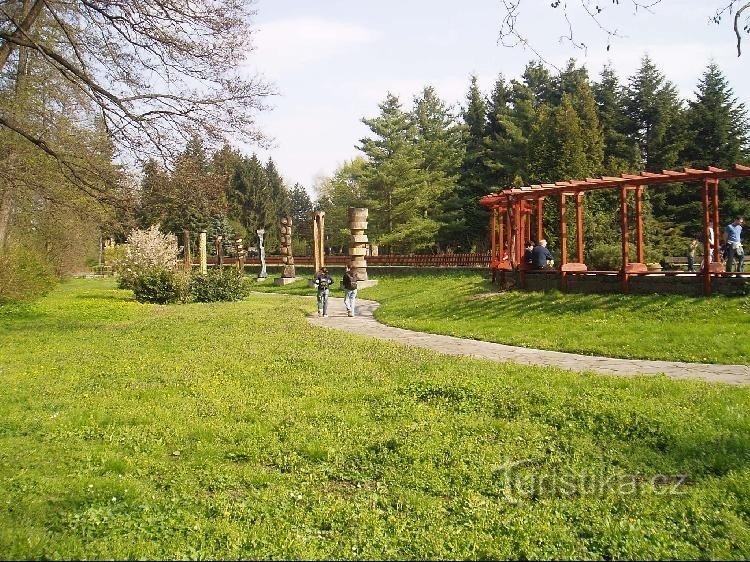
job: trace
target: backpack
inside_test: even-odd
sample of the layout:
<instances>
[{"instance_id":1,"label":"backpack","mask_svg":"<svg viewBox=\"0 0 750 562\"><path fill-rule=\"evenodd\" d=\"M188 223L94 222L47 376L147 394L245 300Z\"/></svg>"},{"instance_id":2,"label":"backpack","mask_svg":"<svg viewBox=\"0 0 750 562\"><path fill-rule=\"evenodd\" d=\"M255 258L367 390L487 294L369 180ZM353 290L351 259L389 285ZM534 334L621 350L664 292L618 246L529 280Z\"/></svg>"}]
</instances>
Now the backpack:
<instances>
[{"instance_id":1,"label":"backpack","mask_svg":"<svg viewBox=\"0 0 750 562\"><path fill-rule=\"evenodd\" d=\"M329 275L323 275L318 278L318 290L324 290L328 289L332 281Z\"/></svg>"},{"instance_id":2,"label":"backpack","mask_svg":"<svg viewBox=\"0 0 750 562\"><path fill-rule=\"evenodd\" d=\"M343 284L345 289L350 290L357 289L357 274L353 272L346 271L344 275Z\"/></svg>"}]
</instances>

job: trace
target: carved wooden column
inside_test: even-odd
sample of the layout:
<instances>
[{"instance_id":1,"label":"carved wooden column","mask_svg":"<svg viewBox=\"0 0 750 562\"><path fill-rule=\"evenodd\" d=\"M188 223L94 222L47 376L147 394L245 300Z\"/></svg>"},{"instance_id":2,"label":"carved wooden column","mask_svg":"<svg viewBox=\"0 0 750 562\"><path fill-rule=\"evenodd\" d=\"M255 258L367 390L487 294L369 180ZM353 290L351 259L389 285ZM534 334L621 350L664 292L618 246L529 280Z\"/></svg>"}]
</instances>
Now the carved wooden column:
<instances>
[{"instance_id":1,"label":"carved wooden column","mask_svg":"<svg viewBox=\"0 0 750 562\"><path fill-rule=\"evenodd\" d=\"M292 247L292 219L289 217L284 217L280 219L280 229L281 235L280 239L281 245L282 262L283 268L281 278L286 279L295 279L296 277Z\"/></svg>"},{"instance_id":2,"label":"carved wooden column","mask_svg":"<svg viewBox=\"0 0 750 562\"><path fill-rule=\"evenodd\" d=\"M204 231L199 233L199 253L200 273L206 276L207 272L207 233Z\"/></svg>"},{"instance_id":3,"label":"carved wooden column","mask_svg":"<svg viewBox=\"0 0 750 562\"><path fill-rule=\"evenodd\" d=\"M324 224L325 212L321 211L316 211L313 216L313 248L315 272L320 271L325 265L325 256L324 245L325 241L324 232Z\"/></svg>"},{"instance_id":4,"label":"carved wooden column","mask_svg":"<svg viewBox=\"0 0 750 562\"><path fill-rule=\"evenodd\" d=\"M348 208L348 217L350 233L350 241L349 254L352 265L360 281L366 281L368 278L366 257L368 249L368 237L366 233L368 226L368 208Z\"/></svg>"}]
</instances>

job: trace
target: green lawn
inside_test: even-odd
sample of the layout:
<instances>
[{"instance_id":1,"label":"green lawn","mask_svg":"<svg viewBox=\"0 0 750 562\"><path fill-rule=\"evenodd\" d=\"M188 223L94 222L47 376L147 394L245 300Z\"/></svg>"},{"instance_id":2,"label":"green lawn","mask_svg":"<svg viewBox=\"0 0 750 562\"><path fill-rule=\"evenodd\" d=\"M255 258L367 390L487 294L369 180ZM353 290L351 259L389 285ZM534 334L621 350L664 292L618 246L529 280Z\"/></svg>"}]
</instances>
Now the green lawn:
<instances>
[{"instance_id":1,"label":"green lawn","mask_svg":"<svg viewBox=\"0 0 750 562\"><path fill-rule=\"evenodd\" d=\"M733 364L750 364L750 297L689 297L674 295L591 295L533 292L493 293L485 273L458 270L425 272L391 270L378 272L373 275L381 280L377 287L360 291L360 297L377 300L382 303L375 316L386 324L410 329L535 348L617 357ZM297 294L314 294L301 283L289 286L285 292ZM276 287L259 290L285 291Z\"/></svg>"},{"instance_id":2,"label":"green lawn","mask_svg":"<svg viewBox=\"0 0 750 562\"><path fill-rule=\"evenodd\" d=\"M252 295L246 302L168 307L136 304L128 292L113 289L111 282L81 280L65 284L35 304L0 309L0 556L11 558L639 558L750 558L750 389L655 378L621 379L449 357L313 327L304 316L315 309L313 301L278 295ZM467 288L457 294L471 303Z\"/></svg>"}]
</instances>

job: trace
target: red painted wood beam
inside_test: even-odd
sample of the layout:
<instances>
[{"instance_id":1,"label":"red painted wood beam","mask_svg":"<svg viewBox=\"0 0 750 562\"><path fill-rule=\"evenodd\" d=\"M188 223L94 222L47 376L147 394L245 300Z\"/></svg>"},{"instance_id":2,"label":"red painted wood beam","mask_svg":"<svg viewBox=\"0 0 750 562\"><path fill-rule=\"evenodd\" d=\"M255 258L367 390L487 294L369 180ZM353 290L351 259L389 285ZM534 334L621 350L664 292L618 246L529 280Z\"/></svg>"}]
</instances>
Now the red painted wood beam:
<instances>
[{"instance_id":1,"label":"red painted wood beam","mask_svg":"<svg viewBox=\"0 0 750 562\"><path fill-rule=\"evenodd\" d=\"M620 190L620 215L621 237L622 265L621 273L622 275L622 289L624 293L628 293L629 289L628 267L629 259L629 243L628 220L627 191L626 186L622 186Z\"/></svg>"},{"instance_id":2,"label":"red painted wood beam","mask_svg":"<svg viewBox=\"0 0 750 562\"><path fill-rule=\"evenodd\" d=\"M543 229L543 210L544 198L540 196L537 200L537 227L536 225L537 233L537 237L536 241L537 243L544 238Z\"/></svg>"},{"instance_id":3,"label":"red painted wood beam","mask_svg":"<svg viewBox=\"0 0 750 562\"><path fill-rule=\"evenodd\" d=\"M582 200L583 192L577 192L575 196L576 206L576 218L577 252L577 259L578 263L583 263L584 260L583 255L583 228L582 205Z\"/></svg>"},{"instance_id":4,"label":"red painted wood beam","mask_svg":"<svg viewBox=\"0 0 750 562\"><path fill-rule=\"evenodd\" d=\"M711 294L711 278L709 232L709 223L710 219L709 210L709 181L704 181L702 189L703 223L704 251L703 267L704 289L704 294L707 296ZM718 250L718 239L715 239L715 250Z\"/></svg>"},{"instance_id":5,"label":"red painted wood beam","mask_svg":"<svg viewBox=\"0 0 750 562\"><path fill-rule=\"evenodd\" d=\"M643 186L639 185L635 188L636 234L637 256L638 263L644 263L643 225L643 219L642 198Z\"/></svg>"}]
</instances>

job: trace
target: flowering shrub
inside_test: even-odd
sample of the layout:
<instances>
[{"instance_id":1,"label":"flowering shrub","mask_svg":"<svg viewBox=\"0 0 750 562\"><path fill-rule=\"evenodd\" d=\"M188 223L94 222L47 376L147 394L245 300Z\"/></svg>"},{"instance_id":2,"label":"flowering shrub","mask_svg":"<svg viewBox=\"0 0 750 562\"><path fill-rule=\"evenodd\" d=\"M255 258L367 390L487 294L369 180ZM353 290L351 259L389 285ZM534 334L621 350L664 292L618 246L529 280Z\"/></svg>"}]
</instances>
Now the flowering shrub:
<instances>
[{"instance_id":1,"label":"flowering shrub","mask_svg":"<svg viewBox=\"0 0 750 562\"><path fill-rule=\"evenodd\" d=\"M177 240L174 235L162 233L157 224L145 230L135 229L129 234L123 255L115 260L114 267L119 277L119 284L121 288L133 288L137 278L143 275L152 275L162 272L173 272L177 269L178 257L178 249Z\"/></svg>"}]
</instances>

